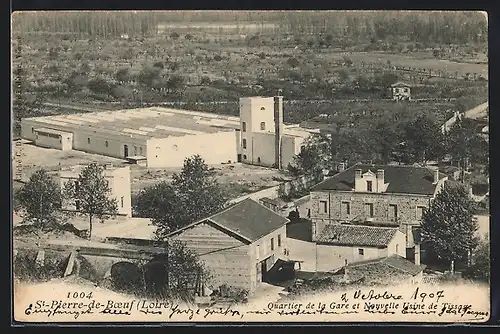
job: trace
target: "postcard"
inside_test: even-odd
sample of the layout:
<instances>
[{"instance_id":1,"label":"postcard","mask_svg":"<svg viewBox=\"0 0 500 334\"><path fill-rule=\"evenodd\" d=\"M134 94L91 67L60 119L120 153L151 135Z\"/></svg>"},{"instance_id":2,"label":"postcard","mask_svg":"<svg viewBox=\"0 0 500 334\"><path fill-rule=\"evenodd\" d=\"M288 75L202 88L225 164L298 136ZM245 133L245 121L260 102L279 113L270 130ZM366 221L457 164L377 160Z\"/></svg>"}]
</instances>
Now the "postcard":
<instances>
[{"instance_id":1,"label":"postcard","mask_svg":"<svg viewBox=\"0 0 500 334\"><path fill-rule=\"evenodd\" d=\"M481 323L490 320L488 39L487 13L467 11L93 11L53 12L15 12L12 16L12 224L13 320L17 323L143 322L147 323L204 322L250 323L255 322L346 322Z\"/></svg>"}]
</instances>

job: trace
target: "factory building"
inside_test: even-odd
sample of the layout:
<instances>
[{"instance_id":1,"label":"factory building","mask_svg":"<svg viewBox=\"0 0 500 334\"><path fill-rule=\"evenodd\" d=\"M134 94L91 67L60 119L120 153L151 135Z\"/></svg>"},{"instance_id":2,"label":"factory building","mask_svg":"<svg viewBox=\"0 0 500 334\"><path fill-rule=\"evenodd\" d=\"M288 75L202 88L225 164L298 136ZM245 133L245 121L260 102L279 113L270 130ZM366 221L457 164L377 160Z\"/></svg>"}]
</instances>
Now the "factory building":
<instances>
[{"instance_id":1,"label":"factory building","mask_svg":"<svg viewBox=\"0 0 500 334\"><path fill-rule=\"evenodd\" d=\"M130 166L114 166L110 164L103 165L103 173L111 190L111 197L116 200L118 211L118 215L122 216L131 217L132 215L131 192L131 187ZM79 165L63 168L59 171L61 190L64 189L67 182L75 182L75 188L78 192L79 185L78 182L78 178L82 171L87 166ZM74 211L79 211L79 203L76 201L66 202L63 205L63 209Z\"/></svg>"},{"instance_id":2,"label":"factory building","mask_svg":"<svg viewBox=\"0 0 500 334\"><path fill-rule=\"evenodd\" d=\"M299 153L304 142L311 134L312 130L300 128L296 125L285 125L283 122L283 99L280 95L273 97L252 97L240 99L240 122L241 144L238 151L238 160L245 163L278 168L280 169L285 168L292 161L294 156Z\"/></svg>"},{"instance_id":3,"label":"factory building","mask_svg":"<svg viewBox=\"0 0 500 334\"><path fill-rule=\"evenodd\" d=\"M305 140L314 130L303 129L296 125L284 125L283 120L283 100L281 96L275 97L252 97L240 99L240 117L236 117L200 112L159 107L50 116L27 118L21 120L21 137L32 141L38 146L63 150L76 150L134 161L145 161L148 168L178 167L182 166L185 158L197 154L201 156L207 164L215 164L240 162L271 167L285 168L299 152Z\"/></svg>"}]
</instances>

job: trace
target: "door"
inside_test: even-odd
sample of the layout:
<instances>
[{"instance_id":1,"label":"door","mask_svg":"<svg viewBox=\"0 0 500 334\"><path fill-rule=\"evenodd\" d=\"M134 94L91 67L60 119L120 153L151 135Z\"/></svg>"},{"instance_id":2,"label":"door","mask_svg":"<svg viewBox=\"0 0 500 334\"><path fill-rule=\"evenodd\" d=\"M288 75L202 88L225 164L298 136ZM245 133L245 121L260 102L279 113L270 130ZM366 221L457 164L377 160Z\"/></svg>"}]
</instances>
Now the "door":
<instances>
[{"instance_id":1,"label":"door","mask_svg":"<svg viewBox=\"0 0 500 334\"><path fill-rule=\"evenodd\" d=\"M237 156L237 162L242 162L242 156L243 155L239 154Z\"/></svg>"},{"instance_id":2,"label":"door","mask_svg":"<svg viewBox=\"0 0 500 334\"><path fill-rule=\"evenodd\" d=\"M265 282L266 278L267 271L266 260L265 260L261 262L261 281Z\"/></svg>"},{"instance_id":3,"label":"door","mask_svg":"<svg viewBox=\"0 0 500 334\"><path fill-rule=\"evenodd\" d=\"M128 145L124 145L124 156L125 158L128 157L129 153L128 152Z\"/></svg>"}]
</instances>

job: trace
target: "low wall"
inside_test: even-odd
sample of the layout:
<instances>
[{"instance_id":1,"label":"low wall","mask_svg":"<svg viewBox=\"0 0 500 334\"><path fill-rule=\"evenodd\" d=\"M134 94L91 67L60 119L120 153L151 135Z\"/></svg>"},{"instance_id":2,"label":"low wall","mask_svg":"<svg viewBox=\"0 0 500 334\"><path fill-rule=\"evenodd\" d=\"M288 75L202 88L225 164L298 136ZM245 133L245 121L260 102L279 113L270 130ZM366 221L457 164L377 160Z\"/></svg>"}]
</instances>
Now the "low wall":
<instances>
[{"instance_id":1,"label":"low wall","mask_svg":"<svg viewBox=\"0 0 500 334\"><path fill-rule=\"evenodd\" d=\"M275 199L281 196L287 196L298 189L308 189L314 185L322 181L323 178L312 176L302 176L295 179L289 181L285 181L278 185L236 198L229 201L230 204L234 204L240 202L245 199L249 198L258 201L262 198L266 197L271 199Z\"/></svg>"}]
</instances>

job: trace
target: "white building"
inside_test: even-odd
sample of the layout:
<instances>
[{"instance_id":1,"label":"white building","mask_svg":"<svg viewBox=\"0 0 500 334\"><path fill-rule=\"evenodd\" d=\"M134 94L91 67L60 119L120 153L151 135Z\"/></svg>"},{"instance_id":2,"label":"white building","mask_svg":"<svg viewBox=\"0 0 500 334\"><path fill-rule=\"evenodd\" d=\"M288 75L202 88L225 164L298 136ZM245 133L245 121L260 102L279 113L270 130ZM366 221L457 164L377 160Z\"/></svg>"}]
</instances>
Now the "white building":
<instances>
[{"instance_id":1,"label":"white building","mask_svg":"<svg viewBox=\"0 0 500 334\"><path fill-rule=\"evenodd\" d=\"M207 164L241 162L271 167L286 168L287 164L292 161L294 155L299 153L305 139L318 130L307 130L295 125L284 125L283 120L283 97L277 97L252 97L240 99L240 117L236 117L207 113L158 107L41 117L26 118L21 121L21 137L34 142L39 146L65 150L72 149L119 158L145 161L148 168L182 167L185 158L197 154L201 156Z\"/></svg>"},{"instance_id":2,"label":"white building","mask_svg":"<svg viewBox=\"0 0 500 334\"><path fill-rule=\"evenodd\" d=\"M299 153L304 142L315 131L301 128L297 125L285 125L283 122L283 99L280 95L273 97L258 97L240 98L240 113L241 145L239 146L238 153L239 160L245 163L280 168L285 168L292 160L294 156Z\"/></svg>"},{"instance_id":3,"label":"white building","mask_svg":"<svg viewBox=\"0 0 500 334\"><path fill-rule=\"evenodd\" d=\"M118 210L118 214L123 216L132 217L131 190L130 166L121 167L123 166L118 167L110 164L103 165L104 171L104 175L109 184L112 193L112 197L117 201ZM78 177L82 171L87 166L79 165L62 169L59 174L60 176L60 181L61 189L64 189L65 184L68 182L75 182L75 187L78 191ZM63 204L64 209L78 211L80 205L76 202L72 202Z\"/></svg>"}]
</instances>

